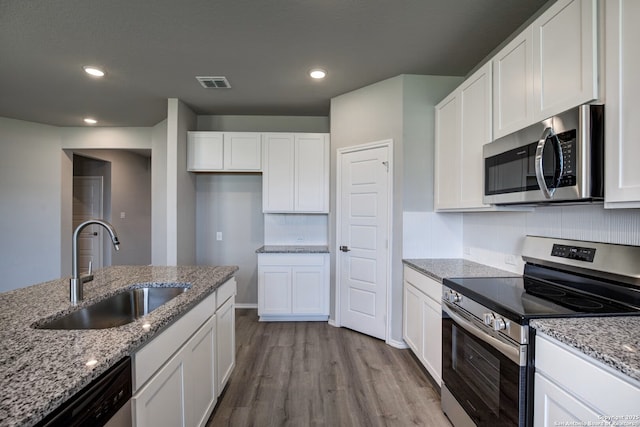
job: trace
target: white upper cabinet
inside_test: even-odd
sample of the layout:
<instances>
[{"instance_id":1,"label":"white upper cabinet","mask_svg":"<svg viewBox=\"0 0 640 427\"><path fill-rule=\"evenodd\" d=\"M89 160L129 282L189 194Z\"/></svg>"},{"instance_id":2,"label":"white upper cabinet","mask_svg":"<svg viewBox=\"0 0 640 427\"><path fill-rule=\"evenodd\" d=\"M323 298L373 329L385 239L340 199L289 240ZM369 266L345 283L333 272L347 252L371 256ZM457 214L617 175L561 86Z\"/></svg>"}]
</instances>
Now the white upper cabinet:
<instances>
[{"instance_id":1,"label":"white upper cabinet","mask_svg":"<svg viewBox=\"0 0 640 427\"><path fill-rule=\"evenodd\" d=\"M598 99L598 79L597 0L560 0L554 4L539 18L533 24L533 48L534 122L541 121L578 105Z\"/></svg>"},{"instance_id":2,"label":"white upper cabinet","mask_svg":"<svg viewBox=\"0 0 640 427\"><path fill-rule=\"evenodd\" d=\"M292 212L311 213L329 213L329 134L277 133L265 133L264 138L263 188L263 211L282 213Z\"/></svg>"},{"instance_id":3,"label":"white upper cabinet","mask_svg":"<svg viewBox=\"0 0 640 427\"><path fill-rule=\"evenodd\" d=\"M262 146L260 133L250 133L244 132L230 133L228 132L224 134L224 164L225 170L240 171L262 171Z\"/></svg>"},{"instance_id":4,"label":"white upper cabinet","mask_svg":"<svg viewBox=\"0 0 640 427\"><path fill-rule=\"evenodd\" d=\"M188 132L187 144L187 170L192 171L222 171L224 167L224 144L223 133L219 132Z\"/></svg>"},{"instance_id":5,"label":"white upper cabinet","mask_svg":"<svg viewBox=\"0 0 640 427\"><path fill-rule=\"evenodd\" d=\"M520 34L502 49L493 59L493 98L494 124L493 129L494 137L498 138L523 128L533 123L533 65L532 30L529 26L525 31Z\"/></svg>"},{"instance_id":6,"label":"white upper cabinet","mask_svg":"<svg viewBox=\"0 0 640 427\"><path fill-rule=\"evenodd\" d=\"M194 131L188 132L187 161L187 170L205 172L228 171L244 172L255 171L261 171L262 149L261 134L249 132L223 132Z\"/></svg>"},{"instance_id":7,"label":"white upper cabinet","mask_svg":"<svg viewBox=\"0 0 640 427\"><path fill-rule=\"evenodd\" d=\"M598 85L597 0L559 0L499 52L493 59L494 75L494 137L499 138L574 107L598 99Z\"/></svg>"},{"instance_id":8,"label":"white upper cabinet","mask_svg":"<svg viewBox=\"0 0 640 427\"><path fill-rule=\"evenodd\" d=\"M636 0L606 0L605 5L605 47L606 53L605 66L606 70L605 141L605 208L640 208L640 169L637 162L640 157L640 104L640 78L640 50L638 46L640 39L640 26L637 22L640 18L640 2Z\"/></svg>"},{"instance_id":9,"label":"white upper cabinet","mask_svg":"<svg viewBox=\"0 0 640 427\"><path fill-rule=\"evenodd\" d=\"M329 135L317 134L296 134L295 139L295 188L294 211L299 212L329 212Z\"/></svg>"},{"instance_id":10,"label":"white upper cabinet","mask_svg":"<svg viewBox=\"0 0 640 427\"><path fill-rule=\"evenodd\" d=\"M436 107L435 194L435 210L483 210L491 207L482 203L483 193L483 163L482 146L492 141L491 111L492 82L491 75L491 61L477 71Z\"/></svg>"},{"instance_id":11,"label":"white upper cabinet","mask_svg":"<svg viewBox=\"0 0 640 427\"><path fill-rule=\"evenodd\" d=\"M263 212L269 212L275 211L292 212L294 209L294 177L295 141L294 134L286 133L288 134L264 134L264 159L263 182Z\"/></svg>"}]
</instances>

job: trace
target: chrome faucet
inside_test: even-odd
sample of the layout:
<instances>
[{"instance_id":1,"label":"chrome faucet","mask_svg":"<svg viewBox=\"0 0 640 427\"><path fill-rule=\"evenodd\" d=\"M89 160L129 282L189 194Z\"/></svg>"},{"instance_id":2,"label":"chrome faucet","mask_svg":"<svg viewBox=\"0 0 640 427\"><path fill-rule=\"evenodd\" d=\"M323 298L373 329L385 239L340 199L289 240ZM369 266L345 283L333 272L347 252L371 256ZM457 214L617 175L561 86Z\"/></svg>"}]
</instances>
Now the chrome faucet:
<instances>
[{"instance_id":1,"label":"chrome faucet","mask_svg":"<svg viewBox=\"0 0 640 427\"><path fill-rule=\"evenodd\" d=\"M114 247L116 251L119 250L119 241L115 231L112 225L105 221L97 219L90 219L78 225L73 233L72 252L72 276L70 280L70 301L72 304L76 304L83 299L83 284L93 280L92 268L92 264L90 261L88 274L81 276L79 272L78 259L78 242L80 232L86 227L93 224L103 226L109 233Z\"/></svg>"}]
</instances>

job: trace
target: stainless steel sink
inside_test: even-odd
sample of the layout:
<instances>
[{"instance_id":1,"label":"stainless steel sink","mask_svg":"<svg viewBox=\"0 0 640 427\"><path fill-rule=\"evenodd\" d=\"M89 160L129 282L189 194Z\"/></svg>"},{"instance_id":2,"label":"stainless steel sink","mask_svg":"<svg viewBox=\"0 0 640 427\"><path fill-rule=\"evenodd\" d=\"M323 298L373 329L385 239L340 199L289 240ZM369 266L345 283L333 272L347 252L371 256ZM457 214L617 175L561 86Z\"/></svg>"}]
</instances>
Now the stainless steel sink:
<instances>
[{"instance_id":1,"label":"stainless steel sink","mask_svg":"<svg viewBox=\"0 0 640 427\"><path fill-rule=\"evenodd\" d=\"M39 329L62 329L66 330L79 329L104 329L123 325L131 322L151 312L175 297L187 291L188 287L174 287L145 287L126 290L77 311L68 314L60 318L54 319L43 324L34 326Z\"/></svg>"}]
</instances>

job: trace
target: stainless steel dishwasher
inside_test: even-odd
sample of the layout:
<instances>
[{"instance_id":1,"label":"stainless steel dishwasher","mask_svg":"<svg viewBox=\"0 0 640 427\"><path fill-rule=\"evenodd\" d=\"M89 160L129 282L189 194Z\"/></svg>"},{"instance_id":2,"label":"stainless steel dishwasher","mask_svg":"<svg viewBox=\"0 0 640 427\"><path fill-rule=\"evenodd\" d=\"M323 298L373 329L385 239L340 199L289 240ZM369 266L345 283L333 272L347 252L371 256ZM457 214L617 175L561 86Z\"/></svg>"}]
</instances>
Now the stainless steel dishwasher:
<instances>
[{"instance_id":1,"label":"stainless steel dishwasher","mask_svg":"<svg viewBox=\"0 0 640 427\"><path fill-rule=\"evenodd\" d=\"M130 427L132 423L131 406L130 399L132 395L132 370L130 357L126 357L79 392L39 423L37 427L75 427L85 426L100 427L104 426L111 427Z\"/></svg>"}]
</instances>

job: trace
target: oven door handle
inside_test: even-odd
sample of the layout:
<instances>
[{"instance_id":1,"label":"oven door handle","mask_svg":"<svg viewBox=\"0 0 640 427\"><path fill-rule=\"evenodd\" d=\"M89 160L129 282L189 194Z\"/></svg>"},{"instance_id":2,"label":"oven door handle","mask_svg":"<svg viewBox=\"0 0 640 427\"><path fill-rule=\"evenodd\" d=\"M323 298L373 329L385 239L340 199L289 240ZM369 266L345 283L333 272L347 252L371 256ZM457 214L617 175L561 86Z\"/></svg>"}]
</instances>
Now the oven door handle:
<instances>
[{"instance_id":1,"label":"oven door handle","mask_svg":"<svg viewBox=\"0 0 640 427\"><path fill-rule=\"evenodd\" d=\"M488 334L481 330L459 312L448 301L443 300L442 310L457 324L474 336L497 350L501 353L520 366L525 366L526 362L526 355L523 359L520 346L518 346L506 343Z\"/></svg>"},{"instance_id":2,"label":"oven door handle","mask_svg":"<svg viewBox=\"0 0 640 427\"><path fill-rule=\"evenodd\" d=\"M551 127L546 127L537 145L535 157L535 167L536 179L541 191L546 199L551 199L559 183L562 176L563 164L563 156L561 144L557 136ZM554 183L552 188L547 187L544 175L543 157L544 147L548 139L551 139L554 144L554 151L557 161L553 179Z\"/></svg>"}]
</instances>

